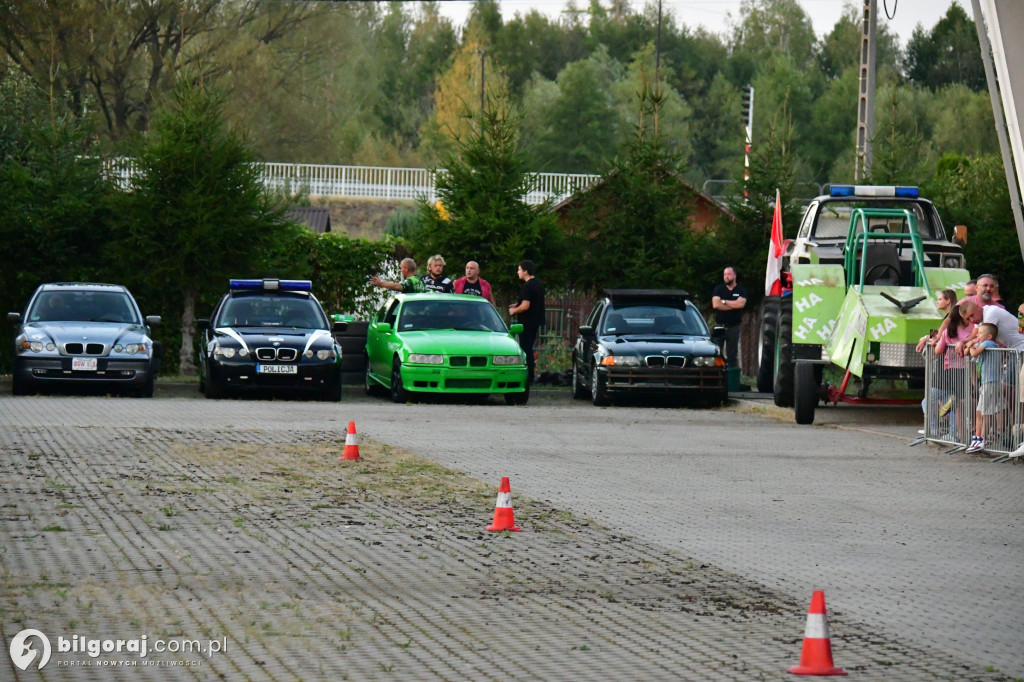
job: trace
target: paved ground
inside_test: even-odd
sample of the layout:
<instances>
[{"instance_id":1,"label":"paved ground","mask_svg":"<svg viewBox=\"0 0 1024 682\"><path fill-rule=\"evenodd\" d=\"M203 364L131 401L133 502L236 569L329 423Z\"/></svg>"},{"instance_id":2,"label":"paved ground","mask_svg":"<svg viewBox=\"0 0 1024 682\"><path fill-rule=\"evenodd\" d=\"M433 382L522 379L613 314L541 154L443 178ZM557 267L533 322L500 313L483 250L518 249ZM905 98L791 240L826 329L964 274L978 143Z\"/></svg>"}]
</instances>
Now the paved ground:
<instances>
[{"instance_id":1,"label":"paved ground","mask_svg":"<svg viewBox=\"0 0 1024 682\"><path fill-rule=\"evenodd\" d=\"M225 651L208 656L162 654L149 660L197 662L199 666L102 671L102 679L647 679L782 679L798 658L810 591L826 589L836 663L864 679L1003 679L1024 674L1020 479L1024 468L904 445L917 427L909 410L852 430L827 425L866 419L853 408L819 412L820 427L798 428L760 405L741 412L622 407L602 409L569 401L564 393L542 395L529 406L437 404L400 405L348 396L342 405L270 401L208 401L168 396L151 401L97 397L0 397L0 609L3 640L30 626L56 637L226 640ZM486 534L499 477L511 476L519 534ZM96 668L54 667L57 659L96 663L103 658L55 652L45 679L98 679ZM439 488L414 484L429 468L397 447L479 479L483 485L452 473ZM347 420L359 425L364 462L338 464ZM36 679L11 666L0 677Z\"/></svg>"}]
</instances>

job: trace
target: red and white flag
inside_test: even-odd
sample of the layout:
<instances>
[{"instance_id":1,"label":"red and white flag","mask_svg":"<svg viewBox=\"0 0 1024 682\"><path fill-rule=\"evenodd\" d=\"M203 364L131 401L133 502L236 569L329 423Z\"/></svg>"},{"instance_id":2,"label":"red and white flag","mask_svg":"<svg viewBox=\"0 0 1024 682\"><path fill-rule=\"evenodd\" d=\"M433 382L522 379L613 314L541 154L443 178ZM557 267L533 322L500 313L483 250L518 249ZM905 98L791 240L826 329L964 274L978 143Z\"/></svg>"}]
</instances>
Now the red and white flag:
<instances>
[{"instance_id":1,"label":"red and white flag","mask_svg":"<svg viewBox=\"0 0 1024 682\"><path fill-rule=\"evenodd\" d=\"M782 209L779 189L777 189L771 232L771 239L769 247L766 269L765 295L781 295L783 287L780 279L782 259L785 249L782 228Z\"/></svg>"}]
</instances>

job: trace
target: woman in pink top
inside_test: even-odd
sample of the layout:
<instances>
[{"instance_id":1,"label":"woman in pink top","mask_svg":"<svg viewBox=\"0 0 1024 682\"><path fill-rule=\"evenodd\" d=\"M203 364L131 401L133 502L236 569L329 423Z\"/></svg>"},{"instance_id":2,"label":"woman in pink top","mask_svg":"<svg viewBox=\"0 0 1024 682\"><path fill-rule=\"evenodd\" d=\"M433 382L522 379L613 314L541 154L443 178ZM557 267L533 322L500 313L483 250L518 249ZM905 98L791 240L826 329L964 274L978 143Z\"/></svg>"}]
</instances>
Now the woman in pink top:
<instances>
[{"instance_id":1,"label":"woman in pink top","mask_svg":"<svg viewBox=\"0 0 1024 682\"><path fill-rule=\"evenodd\" d=\"M959 306L951 305L948 315L946 327L939 335L935 348L935 353L943 357L943 371L938 374L936 383L941 396L946 398L938 413L941 418L949 412L950 431L939 440L958 442L958 433L973 433L971 424L969 423L971 411L958 409L966 395L967 377L964 357L956 353L957 343L970 337L973 331L974 325L963 318ZM957 420L957 415L961 416L963 420Z\"/></svg>"}]
</instances>

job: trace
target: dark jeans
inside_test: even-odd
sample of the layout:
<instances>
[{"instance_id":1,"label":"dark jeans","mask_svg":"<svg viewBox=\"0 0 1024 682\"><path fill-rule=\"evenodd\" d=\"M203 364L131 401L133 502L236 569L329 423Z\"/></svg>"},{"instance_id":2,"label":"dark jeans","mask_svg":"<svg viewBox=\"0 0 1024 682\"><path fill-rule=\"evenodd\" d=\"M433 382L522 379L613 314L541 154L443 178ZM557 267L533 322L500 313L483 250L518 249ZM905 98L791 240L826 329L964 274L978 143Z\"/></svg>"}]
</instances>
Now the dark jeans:
<instances>
[{"instance_id":1,"label":"dark jeans","mask_svg":"<svg viewBox=\"0 0 1024 682\"><path fill-rule=\"evenodd\" d=\"M524 326L523 332L519 336L519 341L521 348L526 355L527 369L527 385L529 386L533 384L535 372L535 361L534 346L538 333L539 327L535 326Z\"/></svg>"},{"instance_id":2,"label":"dark jeans","mask_svg":"<svg viewBox=\"0 0 1024 682\"><path fill-rule=\"evenodd\" d=\"M728 368L739 368L739 350L738 350L741 328L740 324L739 325L727 326L725 331L726 335L726 359Z\"/></svg>"}]
</instances>

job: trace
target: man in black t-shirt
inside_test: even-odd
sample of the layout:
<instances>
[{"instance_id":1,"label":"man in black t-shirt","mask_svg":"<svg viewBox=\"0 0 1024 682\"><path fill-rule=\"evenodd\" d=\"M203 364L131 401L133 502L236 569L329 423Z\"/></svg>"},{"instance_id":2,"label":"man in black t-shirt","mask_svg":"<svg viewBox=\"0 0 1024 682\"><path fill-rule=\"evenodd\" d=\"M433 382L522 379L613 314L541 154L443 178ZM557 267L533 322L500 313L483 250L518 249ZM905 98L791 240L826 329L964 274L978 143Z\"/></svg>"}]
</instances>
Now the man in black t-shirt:
<instances>
[{"instance_id":1,"label":"man in black t-shirt","mask_svg":"<svg viewBox=\"0 0 1024 682\"><path fill-rule=\"evenodd\" d=\"M534 345L540 328L545 322L545 309L544 304L545 294L543 285L535 276L535 264L529 260L522 260L518 268L518 276L524 283L520 290L518 304L510 305L508 310L510 315L518 315L518 320L524 327L519 339L520 345L526 356L528 374L527 385L532 385L534 380L535 368Z\"/></svg>"},{"instance_id":2,"label":"man in black t-shirt","mask_svg":"<svg viewBox=\"0 0 1024 682\"><path fill-rule=\"evenodd\" d=\"M444 257L438 254L428 259L427 264L428 274L421 278L427 292L454 293L454 289L452 280L444 275L443 271L445 263Z\"/></svg>"},{"instance_id":3,"label":"man in black t-shirt","mask_svg":"<svg viewBox=\"0 0 1024 682\"><path fill-rule=\"evenodd\" d=\"M737 283L736 270L731 266L727 266L723 272L723 283L715 287L712 296L712 306L715 311L716 323L726 327L726 359L728 368L739 368L739 356L738 349L743 310L747 300L747 292L745 288Z\"/></svg>"}]
</instances>

